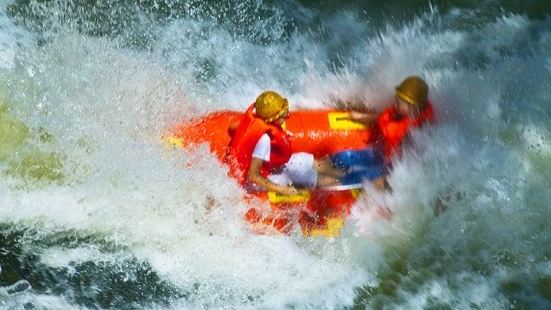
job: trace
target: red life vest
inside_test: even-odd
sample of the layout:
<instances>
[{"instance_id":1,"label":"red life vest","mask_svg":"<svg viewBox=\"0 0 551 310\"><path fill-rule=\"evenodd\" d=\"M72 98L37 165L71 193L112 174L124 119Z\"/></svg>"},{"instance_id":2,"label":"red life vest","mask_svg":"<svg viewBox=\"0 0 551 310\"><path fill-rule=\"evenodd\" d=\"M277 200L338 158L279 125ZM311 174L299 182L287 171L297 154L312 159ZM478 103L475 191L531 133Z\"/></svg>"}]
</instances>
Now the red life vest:
<instances>
[{"instance_id":1,"label":"red life vest","mask_svg":"<svg viewBox=\"0 0 551 310\"><path fill-rule=\"evenodd\" d=\"M271 149L269 161L263 163L260 171L262 175L267 176L272 171L282 167L290 159L292 152L290 135L280 126L267 123L260 118L255 116L253 112L254 108L254 103L247 110L234 132L226 153L226 161L230 168L230 174L243 184L247 183L248 177L247 177L252 158L252 154L257 143L263 134L268 134L270 138Z\"/></svg>"},{"instance_id":2,"label":"red life vest","mask_svg":"<svg viewBox=\"0 0 551 310\"><path fill-rule=\"evenodd\" d=\"M377 127L379 139L382 139L382 145L385 157L388 159L399 150L399 148L412 129L420 127L425 123L434 121L434 112L431 104L427 102L427 104L420 114L414 118L400 117L396 108L394 106L383 111L377 120Z\"/></svg>"}]
</instances>

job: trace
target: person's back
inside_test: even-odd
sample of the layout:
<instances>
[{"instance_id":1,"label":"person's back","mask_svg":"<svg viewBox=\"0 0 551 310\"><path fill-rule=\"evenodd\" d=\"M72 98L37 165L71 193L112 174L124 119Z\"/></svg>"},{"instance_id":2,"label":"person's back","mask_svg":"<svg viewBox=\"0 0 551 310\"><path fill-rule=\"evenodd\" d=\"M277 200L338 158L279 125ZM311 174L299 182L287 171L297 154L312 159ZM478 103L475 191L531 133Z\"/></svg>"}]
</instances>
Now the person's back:
<instances>
[{"instance_id":1,"label":"person's back","mask_svg":"<svg viewBox=\"0 0 551 310\"><path fill-rule=\"evenodd\" d=\"M299 186L311 188L318 186L335 185L339 183L338 177L342 176L341 172L335 169L329 164L324 164L315 159L313 155L306 152L292 153L290 134L282 126L289 115L288 101L277 93L272 91L266 91L259 95L254 104L249 107L240 122L233 131L233 135L226 156L226 160L230 167L230 172L248 191L273 191L283 194L290 195L298 193L295 186Z\"/></svg>"}]
</instances>

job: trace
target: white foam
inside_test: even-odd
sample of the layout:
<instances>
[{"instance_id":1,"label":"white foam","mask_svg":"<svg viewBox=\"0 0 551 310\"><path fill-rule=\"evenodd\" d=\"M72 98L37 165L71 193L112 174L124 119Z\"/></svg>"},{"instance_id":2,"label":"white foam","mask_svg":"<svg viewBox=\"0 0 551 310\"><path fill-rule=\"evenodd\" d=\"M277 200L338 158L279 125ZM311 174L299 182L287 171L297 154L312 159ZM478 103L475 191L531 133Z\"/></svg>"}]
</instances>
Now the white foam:
<instances>
[{"instance_id":1,"label":"white foam","mask_svg":"<svg viewBox=\"0 0 551 310\"><path fill-rule=\"evenodd\" d=\"M5 177L0 181L0 217L7 221L38 228L39 235L71 230L100 236L120 246L122 252L150 264L155 272L184 291L192 292L188 300L175 301L173 308L222 307L229 305L257 307L338 308L352 305L358 287L377 285L378 271L386 269L385 251L395 245L421 240L436 247L461 243L461 239L478 240L480 234L500 244L507 227L525 226L503 212L523 203L524 181L533 170L524 169L517 144L504 145L499 135L524 119L515 119L512 110L523 103L509 99L507 89L516 82L511 73L521 67L519 75L532 72L539 59L502 59L495 47L516 45L530 26L528 18L516 16L501 19L474 34L461 30L452 31L430 28L430 15L400 29L387 28L377 38L358 37L352 60L345 59L341 70L332 70L324 43L296 33L290 39L265 45L256 44L203 21L181 19L163 27L153 51L131 51L106 38L91 38L66 30L56 34L48 44L37 47L22 47L24 53L15 52L22 67L9 66L11 112L33 129L45 128L56 140L48 147L63 154L65 181L60 184L21 186L21 180ZM164 149L159 137L170 124L204 112L222 109L243 109L264 88L280 90L298 107L315 108L335 105L335 101L357 101L379 110L391 104L393 88L405 75L420 74L431 84L430 100L434 100L439 126L414 135L415 146L396 162L389 180L394 194L380 193L366 184L366 194L358 202L342 237L333 241L307 240L300 236L282 237L257 236L249 232L241 217L248 206L241 199L243 192L227 175L227 171L204 147L190 153ZM466 300L471 299L482 305L502 306L495 296L495 279L476 278L473 283L449 276L445 279L426 279L418 293L404 292L413 307L424 308L430 298L467 307ZM117 254L104 253L93 245L64 250L58 246L43 251L40 261L50 267L65 267L87 260L118 260ZM469 193L466 201L450 203L457 208L435 220L432 208L437 196L450 189ZM517 132L526 145L538 145L545 154L549 152L547 129L534 125ZM213 63L214 77L206 81L194 80L202 58ZM494 217L506 221L502 227L480 227L478 236L468 228ZM73 307L62 298L40 296L41 303L53 308ZM488 67L467 67L479 52L490 58ZM352 18L345 18L346 27L365 34L367 26ZM539 84L524 91L525 100L541 104L531 93L540 91ZM493 39L476 50L468 44L479 36ZM391 220L381 219L376 207L388 208L394 214ZM445 285L448 279L465 286L459 293ZM211 196L217 207L205 210ZM541 73L536 78L546 80L550 73ZM431 226L447 220L448 227ZM465 63L457 63L460 54L466 56ZM494 33L504 27L506 31L494 38Z\"/></svg>"},{"instance_id":2,"label":"white foam","mask_svg":"<svg viewBox=\"0 0 551 310\"><path fill-rule=\"evenodd\" d=\"M106 253L102 251L95 245L88 245L75 248L67 249L59 247L48 248L43 250L40 255L40 262L48 267L59 268L67 268L70 274L75 272L74 266L88 261L101 262L111 262L122 258L124 256L110 253Z\"/></svg>"},{"instance_id":3,"label":"white foam","mask_svg":"<svg viewBox=\"0 0 551 310\"><path fill-rule=\"evenodd\" d=\"M1 9L0 12L0 69L12 69L15 65L15 60L18 50L17 44L19 43L17 38L18 34L21 30L16 27L12 22L6 15L6 9L7 3L2 3L4 4L0 4Z\"/></svg>"}]
</instances>

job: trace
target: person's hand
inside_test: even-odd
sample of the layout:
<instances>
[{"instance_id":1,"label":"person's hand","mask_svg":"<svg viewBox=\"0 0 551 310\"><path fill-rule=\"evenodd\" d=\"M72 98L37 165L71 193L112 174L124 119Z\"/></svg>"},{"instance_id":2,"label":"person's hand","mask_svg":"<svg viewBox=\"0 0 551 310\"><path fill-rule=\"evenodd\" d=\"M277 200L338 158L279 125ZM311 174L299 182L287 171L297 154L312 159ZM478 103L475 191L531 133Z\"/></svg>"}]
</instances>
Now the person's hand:
<instances>
[{"instance_id":1,"label":"person's hand","mask_svg":"<svg viewBox=\"0 0 551 310\"><path fill-rule=\"evenodd\" d=\"M366 113L359 112L355 111L351 111L349 117L348 115L349 120L354 121L360 121L366 118Z\"/></svg>"},{"instance_id":2,"label":"person's hand","mask_svg":"<svg viewBox=\"0 0 551 310\"><path fill-rule=\"evenodd\" d=\"M298 194L298 190L295 187L291 186L282 186L279 190L280 193L284 195L294 195Z\"/></svg>"},{"instance_id":3,"label":"person's hand","mask_svg":"<svg viewBox=\"0 0 551 310\"><path fill-rule=\"evenodd\" d=\"M350 111L347 118L351 121L363 124L364 125L371 125L376 119L378 114L374 113L368 112Z\"/></svg>"}]
</instances>

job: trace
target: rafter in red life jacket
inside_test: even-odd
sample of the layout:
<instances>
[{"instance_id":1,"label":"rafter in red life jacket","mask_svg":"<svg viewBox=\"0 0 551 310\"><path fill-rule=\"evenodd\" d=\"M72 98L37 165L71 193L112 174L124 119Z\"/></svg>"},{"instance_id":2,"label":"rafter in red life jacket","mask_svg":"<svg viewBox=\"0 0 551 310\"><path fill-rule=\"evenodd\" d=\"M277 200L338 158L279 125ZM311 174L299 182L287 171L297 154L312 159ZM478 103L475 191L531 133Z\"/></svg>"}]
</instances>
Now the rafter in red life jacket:
<instances>
[{"instance_id":1,"label":"rafter in red life jacket","mask_svg":"<svg viewBox=\"0 0 551 310\"><path fill-rule=\"evenodd\" d=\"M282 166L288 161L291 156L291 141L289 133L280 126L268 123L254 114L254 103L246 111L234 132L226 154L226 161L230 168L230 174L244 185L248 179L247 177L252 158L252 154L257 143L264 133L270 136L271 149L269 161L263 163L261 170L262 175L267 176L270 172Z\"/></svg>"},{"instance_id":2,"label":"rafter in red life jacket","mask_svg":"<svg viewBox=\"0 0 551 310\"><path fill-rule=\"evenodd\" d=\"M385 158L390 159L391 156L398 152L399 149L404 140L412 129L421 127L425 123L432 123L434 120L434 114L432 106L429 101L417 117L412 119L407 117L398 117L398 111L394 106L383 111L378 119L376 128L379 132L378 135L382 140Z\"/></svg>"}]
</instances>

